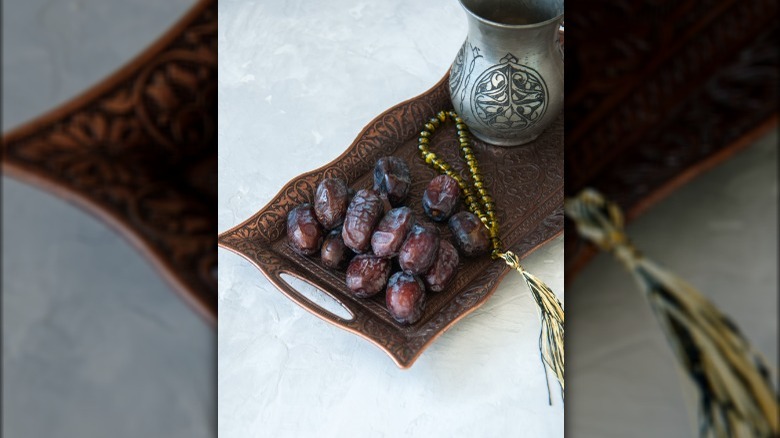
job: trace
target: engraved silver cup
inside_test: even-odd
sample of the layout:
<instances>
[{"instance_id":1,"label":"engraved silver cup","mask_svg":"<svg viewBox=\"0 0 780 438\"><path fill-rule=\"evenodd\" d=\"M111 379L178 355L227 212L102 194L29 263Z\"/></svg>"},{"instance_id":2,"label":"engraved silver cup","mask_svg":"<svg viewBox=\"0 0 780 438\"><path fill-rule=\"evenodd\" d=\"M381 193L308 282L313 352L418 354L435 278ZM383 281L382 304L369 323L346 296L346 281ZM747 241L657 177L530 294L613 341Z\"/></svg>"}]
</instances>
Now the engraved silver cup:
<instances>
[{"instance_id":1,"label":"engraved silver cup","mask_svg":"<svg viewBox=\"0 0 780 438\"><path fill-rule=\"evenodd\" d=\"M559 116L563 105L563 59L558 30L564 14L564 0L459 0L468 15L468 35L451 67L449 83L453 107L466 122L474 136L486 142L500 146L516 146L532 141Z\"/></svg>"}]
</instances>

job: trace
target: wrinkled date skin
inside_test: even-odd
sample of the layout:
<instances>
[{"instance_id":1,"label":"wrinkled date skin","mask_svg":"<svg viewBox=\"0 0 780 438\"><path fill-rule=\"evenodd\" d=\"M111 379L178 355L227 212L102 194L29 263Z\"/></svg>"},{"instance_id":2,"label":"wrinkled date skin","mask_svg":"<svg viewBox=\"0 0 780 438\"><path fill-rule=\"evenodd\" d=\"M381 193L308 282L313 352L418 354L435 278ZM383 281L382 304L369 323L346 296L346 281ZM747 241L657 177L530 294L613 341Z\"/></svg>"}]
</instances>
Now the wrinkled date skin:
<instances>
[{"instance_id":1,"label":"wrinkled date skin","mask_svg":"<svg viewBox=\"0 0 780 438\"><path fill-rule=\"evenodd\" d=\"M316 192L314 206L316 217L325 229L330 230L342 225L351 197L347 185L343 180L335 178L326 178L319 183Z\"/></svg>"},{"instance_id":2,"label":"wrinkled date skin","mask_svg":"<svg viewBox=\"0 0 780 438\"><path fill-rule=\"evenodd\" d=\"M431 180L424 193L422 200L423 207L426 214L433 220L439 222L443 221L449 218L458 206L460 194L460 189L456 180L448 175L439 175Z\"/></svg>"},{"instance_id":3,"label":"wrinkled date skin","mask_svg":"<svg viewBox=\"0 0 780 438\"><path fill-rule=\"evenodd\" d=\"M395 320L403 324L412 324L418 321L422 315L425 303L424 285L417 277L403 272L397 272L390 278L386 292L386 307Z\"/></svg>"},{"instance_id":4,"label":"wrinkled date skin","mask_svg":"<svg viewBox=\"0 0 780 438\"><path fill-rule=\"evenodd\" d=\"M365 189L357 192L350 203L346 213L342 230L342 237L346 245L355 252L360 254L366 252L370 247L372 234L376 225L382 217L383 211L382 201L375 191Z\"/></svg>"},{"instance_id":5,"label":"wrinkled date skin","mask_svg":"<svg viewBox=\"0 0 780 438\"><path fill-rule=\"evenodd\" d=\"M342 238L340 229L332 231L326 236L321 249L321 260L323 265L331 269L338 269L346 265L346 263L354 254L345 244Z\"/></svg>"},{"instance_id":6,"label":"wrinkled date skin","mask_svg":"<svg viewBox=\"0 0 780 438\"><path fill-rule=\"evenodd\" d=\"M356 297L363 298L371 297L384 289L390 272L390 260L372 255L368 254L359 255L352 259L347 269L346 276L346 283L347 287Z\"/></svg>"},{"instance_id":7,"label":"wrinkled date skin","mask_svg":"<svg viewBox=\"0 0 780 438\"><path fill-rule=\"evenodd\" d=\"M479 218L471 212L463 211L452 216L449 221L448 225L462 253L468 257L472 257L488 253L490 248L490 243L488 231Z\"/></svg>"},{"instance_id":8,"label":"wrinkled date skin","mask_svg":"<svg viewBox=\"0 0 780 438\"><path fill-rule=\"evenodd\" d=\"M374 190L381 194L386 196L392 206L400 206L407 196L411 183L411 176L409 168L406 162L401 158L389 156L381 158L377 161L374 171Z\"/></svg>"},{"instance_id":9,"label":"wrinkled date skin","mask_svg":"<svg viewBox=\"0 0 780 438\"><path fill-rule=\"evenodd\" d=\"M428 291L433 292L440 292L446 288L455 276L459 262L459 258L458 253L454 246L449 242L442 239L440 242L435 261L431 267L425 274L422 279Z\"/></svg>"},{"instance_id":10,"label":"wrinkled date skin","mask_svg":"<svg viewBox=\"0 0 780 438\"><path fill-rule=\"evenodd\" d=\"M407 273L417 275L426 272L432 265L435 259L439 244L440 239L438 230L431 224L415 224L400 249L398 258L401 269Z\"/></svg>"},{"instance_id":11,"label":"wrinkled date skin","mask_svg":"<svg viewBox=\"0 0 780 438\"><path fill-rule=\"evenodd\" d=\"M312 204L303 204L296 207L289 212L287 218L287 234L288 244L293 250L302 255L309 256L316 254L318 252L323 241L324 231L317 219Z\"/></svg>"},{"instance_id":12,"label":"wrinkled date skin","mask_svg":"<svg viewBox=\"0 0 780 438\"><path fill-rule=\"evenodd\" d=\"M411 228L414 223L414 213L409 207L400 207L388 211L377 226L372 236L371 245L374 254L381 257L392 257L398 255L399 250Z\"/></svg>"}]
</instances>

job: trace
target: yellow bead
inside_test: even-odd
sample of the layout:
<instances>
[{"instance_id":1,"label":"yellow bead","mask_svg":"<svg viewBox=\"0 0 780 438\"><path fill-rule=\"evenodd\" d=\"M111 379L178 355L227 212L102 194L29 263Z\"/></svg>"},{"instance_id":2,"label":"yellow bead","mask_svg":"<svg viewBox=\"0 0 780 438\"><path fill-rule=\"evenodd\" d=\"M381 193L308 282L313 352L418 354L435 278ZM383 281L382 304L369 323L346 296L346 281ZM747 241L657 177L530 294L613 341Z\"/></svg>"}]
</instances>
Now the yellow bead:
<instances>
[{"instance_id":1,"label":"yellow bead","mask_svg":"<svg viewBox=\"0 0 780 438\"><path fill-rule=\"evenodd\" d=\"M431 133L425 130L424 130L420 132L420 136L423 137L429 138L431 135Z\"/></svg>"},{"instance_id":2,"label":"yellow bead","mask_svg":"<svg viewBox=\"0 0 780 438\"><path fill-rule=\"evenodd\" d=\"M427 130L431 131L435 131L435 126L430 123L426 123L424 126Z\"/></svg>"}]
</instances>

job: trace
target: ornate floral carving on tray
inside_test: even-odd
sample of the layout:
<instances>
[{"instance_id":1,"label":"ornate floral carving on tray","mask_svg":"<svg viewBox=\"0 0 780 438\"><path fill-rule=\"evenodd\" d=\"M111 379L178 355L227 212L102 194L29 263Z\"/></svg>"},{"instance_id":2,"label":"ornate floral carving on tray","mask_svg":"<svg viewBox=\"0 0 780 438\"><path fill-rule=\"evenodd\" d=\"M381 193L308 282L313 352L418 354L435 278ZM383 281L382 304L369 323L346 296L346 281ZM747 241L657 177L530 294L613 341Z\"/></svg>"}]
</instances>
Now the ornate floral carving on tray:
<instances>
[{"instance_id":1,"label":"ornate floral carving on tray","mask_svg":"<svg viewBox=\"0 0 780 438\"><path fill-rule=\"evenodd\" d=\"M410 166L413 182L407 203L418 215L423 215L421 200L426 185L436 174L418 157L417 138L422 125L439 110L451 107L446 76L433 88L422 95L391 108L372 121L359 135L343 155L330 164L301 176L288 183L268 205L241 224L219 236L219 245L240 254L260 269L266 277L288 297L320 318L366 338L387 352L400 367L409 367L433 340L458 320L481 305L493 292L509 268L503 263L486 257L461 261L456 278L447 291L429 295L424 315L418 323L405 327L395 322L384 308L384 293L369 299L353 298L346 289L344 272L325 269L317 257L305 258L291 251L286 244L286 214L299 203L312 202L317 184L325 177L343 177L355 190L372 185L372 171L378 158L389 155L401 156ZM563 226L563 120L561 116L536 142L516 148L491 147L475 140L474 148L485 176L485 184L496 198L504 243L518 254L525 255L561 233ZM348 319L339 317L318 306L288 284L282 277L282 272L310 283L342 304L354 318ZM458 151L454 127L447 125L438 132L431 146L433 150L465 175ZM446 227L441 227L444 237L452 239Z\"/></svg>"},{"instance_id":2,"label":"ornate floral carving on tray","mask_svg":"<svg viewBox=\"0 0 780 438\"><path fill-rule=\"evenodd\" d=\"M148 256L181 294L210 320L216 320L216 218L214 212L217 194L216 100L217 14L216 1L206 0L200 2L150 48L112 76L62 107L7 134L3 139L3 170L16 177L39 185L92 211L115 227Z\"/></svg>"}]
</instances>

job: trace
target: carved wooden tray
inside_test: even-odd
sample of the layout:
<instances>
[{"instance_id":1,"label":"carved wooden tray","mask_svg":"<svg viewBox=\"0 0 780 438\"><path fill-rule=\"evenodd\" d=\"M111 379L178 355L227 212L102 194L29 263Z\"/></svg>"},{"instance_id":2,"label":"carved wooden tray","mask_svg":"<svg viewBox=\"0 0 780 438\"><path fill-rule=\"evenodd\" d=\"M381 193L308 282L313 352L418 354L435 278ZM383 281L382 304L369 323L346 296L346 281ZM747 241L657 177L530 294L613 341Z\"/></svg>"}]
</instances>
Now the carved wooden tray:
<instances>
[{"instance_id":1,"label":"carved wooden tray","mask_svg":"<svg viewBox=\"0 0 780 438\"><path fill-rule=\"evenodd\" d=\"M64 105L4 135L2 143L2 170L11 176L38 186L86 209L115 228L144 254L181 295L212 324L216 322L217 258L214 233L217 227L214 207L217 198L216 95L217 57L217 1L201 0L149 48L115 73Z\"/></svg>"},{"instance_id":2,"label":"carved wooden tray","mask_svg":"<svg viewBox=\"0 0 780 438\"><path fill-rule=\"evenodd\" d=\"M302 175L289 182L268 205L244 222L218 236L219 245L244 257L257 267L284 294L305 309L324 320L367 339L389 354L400 368L410 367L428 345L453 324L485 302L508 270L505 264L486 257L461 261L456 277L449 289L437 294L428 294L426 308L421 320L407 328L396 323L385 310L383 292L368 300L353 298L346 289L344 273L328 270L321 265L318 258L305 258L291 251L286 244L286 216L290 209L304 202L312 202L317 183L327 177L340 177L356 190L372 186L372 171L377 158L389 155L401 156L410 166L413 182L406 204L422 216L421 198L426 185L436 174L418 157L416 140L422 125L438 111L451 107L446 75L435 87L423 94L387 110L372 121L340 157L321 168ZM533 143L514 148L498 148L476 141L474 146L487 186L496 199L502 238L506 246L521 255L525 255L560 234L563 228L563 117L561 117ZM310 283L337 301L352 315L351 319L342 318L315 304L283 279L283 273ZM465 175L458 153L454 127L446 125L437 132L431 148ZM452 239L446 227L441 227L444 237Z\"/></svg>"}]
</instances>

